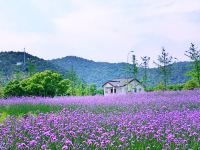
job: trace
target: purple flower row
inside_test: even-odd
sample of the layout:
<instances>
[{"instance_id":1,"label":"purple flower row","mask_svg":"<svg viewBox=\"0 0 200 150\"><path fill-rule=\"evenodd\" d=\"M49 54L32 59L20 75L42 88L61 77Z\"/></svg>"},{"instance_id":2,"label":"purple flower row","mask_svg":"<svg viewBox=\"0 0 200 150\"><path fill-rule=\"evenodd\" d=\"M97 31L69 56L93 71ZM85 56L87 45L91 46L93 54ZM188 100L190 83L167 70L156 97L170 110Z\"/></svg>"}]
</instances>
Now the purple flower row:
<instances>
[{"instance_id":1,"label":"purple flower row","mask_svg":"<svg viewBox=\"0 0 200 150\"><path fill-rule=\"evenodd\" d=\"M193 148L200 140L200 111L196 110L187 110L180 112L181 111L161 112L147 111L135 113L103 114L95 114L90 112L74 111L69 111L65 109L57 114L52 113L48 114L39 114L37 117L29 116L25 118L17 119L13 117L8 118L0 127L0 149L11 149L16 146L19 149L32 149L36 148L41 149L70 149L68 148L76 149L93 148L93 149L110 147L115 148L127 148L133 146L139 142L143 143L150 147L157 146L162 143L162 148L168 149L175 145L175 147L183 147L184 149ZM156 141L156 143L152 143L152 141Z\"/></svg>"}]
</instances>

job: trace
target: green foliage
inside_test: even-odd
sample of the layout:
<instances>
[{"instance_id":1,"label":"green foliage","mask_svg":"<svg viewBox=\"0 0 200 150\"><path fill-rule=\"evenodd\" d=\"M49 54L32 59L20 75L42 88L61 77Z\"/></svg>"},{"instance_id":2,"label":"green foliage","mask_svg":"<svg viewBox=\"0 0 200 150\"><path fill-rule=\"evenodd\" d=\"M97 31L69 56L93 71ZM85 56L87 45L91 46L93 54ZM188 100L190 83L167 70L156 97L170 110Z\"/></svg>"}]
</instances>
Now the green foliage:
<instances>
[{"instance_id":1,"label":"green foliage","mask_svg":"<svg viewBox=\"0 0 200 150\"><path fill-rule=\"evenodd\" d=\"M95 84L91 84L90 86L89 84L89 95L96 95L97 91L97 88Z\"/></svg>"},{"instance_id":2,"label":"green foliage","mask_svg":"<svg viewBox=\"0 0 200 150\"><path fill-rule=\"evenodd\" d=\"M36 72L40 72L46 70L53 70L60 73L64 73L63 69L60 67L50 62L31 55L27 53L25 54L26 58L26 62L25 66L23 65L24 53L22 52L14 52L10 51L12 52L0 52L0 64L1 72L4 78L3 81L4 83L11 79L15 79L17 78L13 78L13 75L19 72L22 72L24 76L25 74L27 77L27 73L31 74L32 75Z\"/></svg>"},{"instance_id":3,"label":"green foliage","mask_svg":"<svg viewBox=\"0 0 200 150\"><path fill-rule=\"evenodd\" d=\"M28 62L28 72L29 76L32 76L35 72L36 74L36 66L30 59Z\"/></svg>"},{"instance_id":4,"label":"green foliage","mask_svg":"<svg viewBox=\"0 0 200 150\"><path fill-rule=\"evenodd\" d=\"M76 74L73 74L73 77L76 77L76 79L74 82L69 80L69 79L62 79L62 75L58 73L48 70L38 73L36 73L30 77L22 80L11 80L6 86L4 91L4 95L7 97L16 96L52 96L50 97L59 96L71 96L69 95L75 96L92 95L96 95L97 91L97 88L95 84L88 85L81 82ZM75 79L75 78L71 78L71 79Z\"/></svg>"},{"instance_id":5,"label":"green foliage","mask_svg":"<svg viewBox=\"0 0 200 150\"><path fill-rule=\"evenodd\" d=\"M25 79L21 81L20 85L23 90L23 95L26 96L44 96L44 87L40 84L36 83L31 80L31 78L27 78L29 79Z\"/></svg>"},{"instance_id":6,"label":"green foliage","mask_svg":"<svg viewBox=\"0 0 200 150\"><path fill-rule=\"evenodd\" d=\"M24 72L18 71L14 73L12 78L16 80L21 80L25 78L26 76Z\"/></svg>"},{"instance_id":7,"label":"green foliage","mask_svg":"<svg viewBox=\"0 0 200 150\"><path fill-rule=\"evenodd\" d=\"M11 80L6 86L4 90L4 94L6 97L15 96L22 96L24 93L22 88L20 84L20 81L16 80Z\"/></svg>"},{"instance_id":8,"label":"green foliage","mask_svg":"<svg viewBox=\"0 0 200 150\"><path fill-rule=\"evenodd\" d=\"M183 90L184 86L184 84L176 84L172 85L169 85L167 88L167 90L171 90L175 91L179 90Z\"/></svg>"},{"instance_id":9,"label":"green foliage","mask_svg":"<svg viewBox=\"0 0 200 150\"><path fill-rule=\"evenodd\" d=\"M3 87L0 83L0 98L3 98L4 96L4 92Z\"/></svg>"},{"instance_id":10,"label":"green foliage","mask_svg":"<svg viewBox=\"0 0 200 150\"><path fill-rule=\"evenodd\" d=\"M165 84L162 80L162 82L160 82L160 84L155 87L155 90L166 90L167 88L166 89Z\"/></svg>"},{"instance_id":11,"label":"green foliage","mask_svg":"<svg viewBox=\"0 0 200 150\"><path fill-rule=\"evenodd\" d=\"M146 56L142 57L141 56L142 62L141 66L144 70L144 71L142 79L142 82L145 86L147 84L148 78L147 70L149 67L149 65L150 57Z\"/></svg>"},{"instance_id":12,"label":"green foliage","mask_svg":"<svg viewBox=\"0 0 200 150\"><path fill-rule=\"evenodd\" d=\"M32 83L38 84L42 86L44 90L44 92L43 96L55 96L56 94L57 88L59 83L62 79L62 78L61 74L53 72L54 71L47 70L40 73L37 73L35 74L30 78Z\"/></svg>"},{"instance_id":13,"label":"green foliage","mask_svg":"<svg viewBox=\"0 0 200 150\"><path fill-rule=\"evenodd\" d=\"M155 91L164 90L165 86L164 88L164 84L162 81L159 85L155 86L149 86L145 88L145 91ZM173 85L168 85L166 88L166 90L171 91L183 90L184 86L184 84L171 84Z\"/></svg>"},{"instance_id":14,"label":"green foliage","mask_svg":"<svg viewBox=\"0 0 200 150\"><path fill-rule=\"evenodd\" d=\"M198 81L194 80L190 80L186 82L183 88L183 89L187 90L191 90L195 88L199 88Z\"/></svg>"},{"instance_id":15,"label":"green foliage","mask_svg":"<svg viewBox=\"0 0 200 150\"><path fill-rule=\"evenodd\" d=\"M6 97L13 96L51 96L55 96L59 83L62 79L60 74L54 72L49 70L46 70L46 71L34 74L34 75L28 78L21 81L19 80L13 80L8 83L5 88L5 95Z\"/></svg>"},{"instance_id":16,"label":"green foliage","mask_svg":"<svg viewBox=\"0 0 200 150\"><path fill-rule=\"evenodd\" d=\"M57 95L60 96L66 96L70 95L71 91L71 87L70 89L71 85L71 81L67 79L63 79L65 80L61 80L58 84L57 89Z\"/></svg>"},{"instance_id":17,"label":"green foliage","mask_svg":"<svg viewBox=\"0 0 200 150\"><path fill-rule=\"evenodd\" d=\"M103 89L102 88L98 88L100 89L97 89L96 94L99 95L103 95L104 93Z\"/></svg>"},{"instance_id":18,"label":"green foliage","mask_svg":"<svg viewBox=\"0 0 200 150\"><path fill-rule=\"evenodd\" d=\"M158 62L154 62L159 68L160 69L160 73L162 76L162 84L164 85L163 90L166 90L167 88L167 84L168 86L169 79L171 75L171 67L173 63L174 65L174 58L171 56L169 56L169 52L168 54L164 48L163 47L161 55L158 56Z\"/></svg>"},{"instance_id":19,"label":"green foliage","mask_svg":"<svg viewBox=\"0 0 200 150\"><path fill-rule=\"evenodd\" d=\"M45 70L53 70L62 74L63 75L71 69L73 63L73 68L79 77L87 83L96 83L97 87L101 87L106 81L118 78L122 78L126 77L126 73L123 68L127 68L127 63L116 63L96 62L89 60L73 56L68 56L60 59L56 59L48 61L39 58L26 53L26 69L21 65L17 66L16 64L19 62L23 62L23 52L0 52L0 65L1 71L0 73L2 77L2 83L6 85L9 80L14 79L13 77L16 72L23 72L23 76L27 77L27 73L30 72L29 63L29 59L36 67L36 72L41 72ZM192 63L188 62L179 62L171 65L171 75L169 78L169 84L184 83L191 78L185 75L186 72L191 71L190 64ZM147 71L148 77L147 86L155 86L161 82L162 78L160 75L160 72L158 68L148 68ZM137 78L141 81L144 74L144 68L138 68L138 73ZM134 74L130 73L129 72L128 76L130 77Z\"/></svg>"},{"instance_id":20,"label":"green foliage","mask_svg":"<svg viewBox=\"0 0 200 150\"><path fill-rule=\"evenodd\" d=\"M196 49L194 44L192 43L191 42L191 46L188 51L187 50L185 55L191 59L193 64L192 67L193 68L192 71L188 72L188 75L192 77L193 79L197 81L200 86L200 50L198 50Z\"/></svg>"},{"instance_id":21,"label":"green foliage","mask_svg":"<svg viewBox=\"0 0 200 150\"><path fill-rule=\"evenodd\" d=\"M67 72L66 77L67 79L71 81L71 90L69 91L71 91L70 95L80 95L81 91L80 93L80 86L78 90L77 87L78 85L79 87L80 81L80 80L77 74L73 68L73 65L70 70Z\"/></svg>"},{"instance_id":22,"label":"green foliage","mask_svg":"<svg viewBox=\"0 0 200 150\"><path fill-rule=\"evenodd\" d=\"M131 63L128 68L126 63L114 63L96 62L73 56L68 56L61 59L56 59L51 61L52 63L64 68L64 70L70 70L71 68L72 63L74 71L76 71L77 75L87 83L94 83L98 86L96 87L101 87L103 83L112 79L125 78L128 71L126 70L130 68L131 68ZM183 83L190 79L190 77L186 76L184 74L192 69L189 66L192 64L189 62L179 62L171 65L171 74L169 77L168 83L171 84ZM162 80L162 75L161 77L159 68L149 68L147 69L148 79L146 85L147 86L155 86L161 82ZM137 78L141 81L144 74L144 68L138 68L138 73ZM131 77L133 76L132 72L129 71L128 76Z\"/></svg>"},{"instance_id":23,"label":"green foliage","mask_svg":"<svg viewBox=\"0 0 200 150\"><path fill-rule=\"evenodd\" d=\"M56 112L61 110L63 107L61 105L57 105L41 104L13 104L11 105L5 105L7 106L1 105L0 108L0 114L4 114L3 115L2 119L6 119L4 118L9 115L22 116L28 113L36 114L36 115L40 113ZM1 121L1 116L0 118L0 123Z\"/></svg>"}]
</instances>

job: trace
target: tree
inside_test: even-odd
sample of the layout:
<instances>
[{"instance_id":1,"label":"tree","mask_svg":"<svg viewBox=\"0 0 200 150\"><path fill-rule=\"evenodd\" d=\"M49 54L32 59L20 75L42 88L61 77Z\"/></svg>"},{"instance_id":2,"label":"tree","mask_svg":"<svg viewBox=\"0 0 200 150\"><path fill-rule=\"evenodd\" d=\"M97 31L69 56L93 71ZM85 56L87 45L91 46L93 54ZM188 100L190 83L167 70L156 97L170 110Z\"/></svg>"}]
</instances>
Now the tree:
<instances>
[{"instance_id":1,"label":"tree","mask_svg":"<svg viewBox=\"0 0 200 150\"><path fill-rule=\"evenodd\" d=\"M128 78L130 76L135 79L137 78L138 70L138 66L137 62L136 57L135 55L132 55L132 64L129 64L129 62L127 65L125 69L126 73L126 78ZM127 57L127 62L128 62L128 58Z\"/></svg>"},{"instance_id":2,"label":"tree","mask_svg":"<svg viewBox=\"0 0 200 150\"><path fill-rule=\"evenodd\" d=\"M166 89L165 85L163 81L161 81L155 88L155 90L166 90Z\"/></svg>"},{"instance_id":3,"label":"tree","mask_svg":"<svg viewBox=\"0 0 200 150\"><path fill-rule=\"evenodd\" d=\"M20 86L23 90L23 96L44 96L44 87L39 83L34 82L33 83L32 78L29 78L25 79L20 82Z\"/></svg>"},{"instance_id":4,"label":"tree","mask_svg":"<svg viewBox=\"0 0 200 150\"><path fill-rule=\"evenodd\" d=\"M103 95L104 94L104 90L101 88L97 89L97 90L96 94L99 95Z\"/></svg>"},{"instance_id":5,"label":"tree","mask_svg":"<svg viewBox=\"0 0 200 150\"><path fill-rule=\"evenodd\" d=\"M190 75L193 79L197 81L199 87L200 85L200 50L197 50L197 48L195 48L195 46L192 42L191 45L188 51L186 51L185 55L191 59L193 63L193 67L192 71L187 74Z\"/></svg>"},{"instance_id":6,"label":"tree","mask_svg":"<svg viewBox=\"0 0 200 150\"><path fill-rule=\"evenodd\" d=\"M58 84L62 79L62 78L61 74L48 70L38 73L34 74L30 79L32 83L38 84L42 86L44 90L43 96L52 96L52 97L56 95L56 92Z\"/></svg>"},{"instance_id":7,"label":"tree","mask_svg":"<svg viewBox=\"0 0 200 150\"><path fill-rule=\"evenodd\" d=\"M80 81L80 80L78 76L73 68L73 65L69 71L68 71L66 75L66 79L69 79L71 82L71 95L76 95L76 93L75 88L79 85Z\"/></svg>"},{"instance_id":8,"label":"tree","mask_svg":"<svg viewBox=\"0 0 200 150\"><path fill-rule=\"evenodd\" d=\"M81 84L80 82L78 86L77 84L75 91L76 91L76 95L79 96L83 96L87 95L86 88L87 88L87 84L86 84L82 82Z\"/></svg>"},{"instance_id":9,"label":"tree","mask_svg":"<svg viewBox=\"0 0 200 150\"><path fill-rule=\"evenodd\" d=\"M25 73L20 70L22 70L22 66L20 65L16 65L14 69L14 73L12 79L17 80L21 80L25 78L26 77Z\"/></svg>"},{"instance_id":10,"label":"tree","mask_svg":"<svg viewBox=\"0 0 200 150\"><path fill-rule=\"evenodd\" d=\"M71 92L70 90L71 82L71 81L67 79L63 79L65 80L62 80L58 83L56 95L61 96L69 96Z\"/></svg>"},{"instance_id":11,"label":"tree","mask_svg":"<svg viewBox=\"0 0 200 150\"><path fill-rule=\"evenodd\" d=\"M4 90L4 94L6 97L15 96L22 96L23 94L23 90L20 85L20 81L16 80L11 80L6 86Z\"/></svg>"},{"instance_id":12,"label":"tree","mask_svg":"<svg viewBox=\"0 0 200 150\"><path fill-rule=\"evenodd\" d=\"M97 89L96 84L93 84L89 85L90 92L89 95L96 95L97 91Z\"/></svg>"},{"instance_id":13,"label":"tree","mask_svg":"<svg viewBox=\"0 0 200 150\"><path fill-rule=\"evenodd\" d=\"M29 76L32 76L35 72L36 74L36 66L30 59L28 62L28 72Z\"/></svg>"},{"instance_id":14,"label":"tree","mask_svg":"<svg viewBox=\"0 0 200 150\"><path fill-rule=\"evenodd\" d=\"M159 55L157 61L158 59L158 62L154 62L155 66L156 64L160 70L160 72L162 76L162 81L164 84L164 90L168 89L167 88L168 82L170 76L171 70L171 65L175 63L175 59L177 59L172 57L173 56L169 56L169 52L168 54L164 48L163 47L161 55Z\"/></svg>"},{"instance_id":15,"label":"tree","mask_svg":"<svg viewBox=\"0 0 200 150\"><path fill-rule=\"evenodd\" d=\"M191 90L195 88L198 88L199 86L197 82L195 81L197 80L191 80L187 81L184 85L183 89L186 90Z\"/></svg>"},{"instance_id":16,"label":"tree","mask_svg":"<svg viewBox=\"0 0 200 150\"><path fill-rule=\"evenodd\" d=\"M4 94L3 88L1 84L0 86L0 98L3 98Z\"/></svg>"},{"instance_id":17,"label":"tree","mask_svg":"<svg viewBox=\"0 0 200 150\"><path fill-rule=\"evenodd\" d=\"M136 57L135 55L132 55L132 70L133 78L136 79L137 77L138 69Z\"/></svg>"},{"instance_id":18,"label":"tree","mask_svg":"<svg viewBox=\"0 0 200 150\"><path fill-rule=\"evenodd\" d=\"M146 56L142 57L141 56L142 62L141 66L144 70L144 73L142 81L143 81L143 82L145 86L148 81L148 77L147 70L149 67L149 65L150 57Z\"/></svg>"}]
</instances>

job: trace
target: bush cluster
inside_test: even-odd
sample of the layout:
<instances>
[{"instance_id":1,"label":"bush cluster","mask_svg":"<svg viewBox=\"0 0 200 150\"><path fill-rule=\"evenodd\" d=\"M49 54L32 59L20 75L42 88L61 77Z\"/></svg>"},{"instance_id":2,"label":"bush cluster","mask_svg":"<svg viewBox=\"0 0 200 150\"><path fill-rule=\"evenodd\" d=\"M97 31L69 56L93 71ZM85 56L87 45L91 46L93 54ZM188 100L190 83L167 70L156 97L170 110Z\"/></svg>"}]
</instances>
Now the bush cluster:
<instances>
[{"instance_id":1,"label":"bush cluster","mask_svg":"<svg viewBox=\"0 0 200 150\"><path fill-rule=\"evenodd\" d=\"M192 80L188 80L187 82L182 84L178 84L168 85L165 90L164 83L161 82L159 85L155 86L150 86L146 88L146 91L153 91L166 90L170 91L185 90L192 90L198 88L200 88L200 86L199 86L197 81L193 79Z\"/></svg>"},{"instance_id":2,"label":"bush cluster","mask_svg":"<svg viewBox=\"0 0 200 150\"><path fill-rule=\"evenodd\" d=\"M95 95L97 92L96 85L92 84L93 85L84 85L83 87L83 83L78 84L80 85L72 86L74 85L73 81L72 81L68 79L63 79L62 75L58 73L48 70L41 72L35 74L28 78L20 80L14 79L16 80L12 80L5 86L4 91L4 95L5 97L22 96L45 96L43 97L51 96L49 97L59 96L82 95Z\"/></svg>"}]
</instances>

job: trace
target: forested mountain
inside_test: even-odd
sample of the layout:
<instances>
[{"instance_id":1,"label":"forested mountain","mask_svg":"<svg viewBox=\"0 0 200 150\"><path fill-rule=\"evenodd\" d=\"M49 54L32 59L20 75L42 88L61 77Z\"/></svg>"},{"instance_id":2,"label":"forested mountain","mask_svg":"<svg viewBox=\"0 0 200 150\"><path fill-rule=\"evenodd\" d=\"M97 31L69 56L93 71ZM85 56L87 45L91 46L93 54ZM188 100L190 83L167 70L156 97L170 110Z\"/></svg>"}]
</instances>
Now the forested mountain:
<instances>
[{"instance_id":1,"label":"forested mountain","mask_svg":"<svg viewBox=\"0 0 200 150\"><path fill-rule=\"evenodd\" d=\"M112 63L100 62L96 62L78 57L72 56L68 56L66 57L49 61L59 66L65 68L63 69L68 70L72 67L83 80L89 83L95 83L99 86L101 86L104 82L117 78L124 78L127 76L131 77L131 73L127 74L126 72L127 64L125 63ZM171 84L180 83L184 83L187 79L188 81L189 77L185 75L191 68L190 67L191 63L189 62L178 62L172 66L172 69L170 81ZM149 68L148 71L149 80L148 84L151 85L157 85L160 81L160 73L158 68ZM143 75L143 69L139 67L138 78L139 79L141 79Z\"/></svg>"},{"instance_id":2,"label":"forested mountain","mask_svg":"<svg viewBox=\"0 0 200 150\"><path fill-rule=\"evenodd\" d=\"M33 56L27 53L25 53L25 67L24 64L24 53L22 52L14 52L10 51L12 52L0 52L0 72L2 77L3 75L6 79L10 79L13 74L17 72L22 71L24 72L27 71L28 67L29 64L31 63L35 65L35 71L39 72L47 69L54 70L62 73L63 69L62 69L58 66L50 62L43 59L41 59L35 56Z\"/></svg>"},{"instance_id":3,"label":"forested mountain","mask_svg":"<svg viewBox=\"0 0 200 150\"><path fill-rule=\"evenodd\" d=\"M60 59L48 60L48 61L26 53L26 67L23 66L24 54L23 52L0 52L0 61L1 75L5 76L8 79L13 74L18 71L27 71L28 62L32 62L36 67L36 71L42 71L48 69L56 71L61 73L64 75L69 70L73 67L73 68L82 80L88 83L96 83L99 87L105 82L117 78L124 78L131 75L126 73L127 63L114 63L100 62L96 62L78 57L72 56L68 56ZM177 83L182 83L189 79L189 77L185 76L185 73L189 71L191 63L187 62L178 62L172 66L172 74L170 80L170 84ZM160 79L159 70L156 68L148 69L149 81L149 85L155 85L159 83ZM141 79L143 74L143 68L139 68L138 79ZM20 65L18 64L23 63Z\"/></svg>"}]
</instances>

